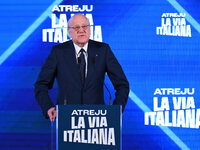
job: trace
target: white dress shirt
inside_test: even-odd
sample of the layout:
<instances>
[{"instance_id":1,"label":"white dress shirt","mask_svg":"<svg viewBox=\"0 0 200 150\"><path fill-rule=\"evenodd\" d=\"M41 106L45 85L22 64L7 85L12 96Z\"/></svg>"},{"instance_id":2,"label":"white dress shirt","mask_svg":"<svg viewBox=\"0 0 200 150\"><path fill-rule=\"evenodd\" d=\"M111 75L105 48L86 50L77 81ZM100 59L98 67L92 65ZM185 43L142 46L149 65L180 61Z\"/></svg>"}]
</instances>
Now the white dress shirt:
<instances>
[{"instance_id":1,"label":"white dress shirt","mask_svg":"<svg viewBox=\"0 0 200 150\"><path fill-rule=\"evenodd\" d=\"M83 46L85 47L82 47L84 49L84 53L86 65L85 72L85 77L87 77L87 73L88 63L87 57L88 59L88 42ZM81 47L79 47L79 46L74 43L72 44L74 44L76 57L77 62L78 64L78 57L80 57L80 56L81 52L80 54Z\"/></svg>"}]
</instances>

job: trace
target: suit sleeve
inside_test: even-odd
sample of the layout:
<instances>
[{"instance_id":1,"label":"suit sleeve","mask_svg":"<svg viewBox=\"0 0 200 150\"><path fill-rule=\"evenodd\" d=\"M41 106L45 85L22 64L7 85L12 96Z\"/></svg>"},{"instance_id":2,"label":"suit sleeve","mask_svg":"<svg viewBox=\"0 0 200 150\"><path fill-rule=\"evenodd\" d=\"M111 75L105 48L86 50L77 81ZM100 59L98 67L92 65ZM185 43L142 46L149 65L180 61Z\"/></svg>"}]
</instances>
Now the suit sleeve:
<instances>
[{"instance_id":1,"label":"suit sleeve","mask_svg":"<svg viewBox=\"0 0 200 150\"><path fill-rule=\"evenodd\" d=\"M55 106L49 96L48 91L50 89L53 87L54 80L56 75L56 67L57 65L55 49L53 47L50 54L47 58L40 72L36 82L34 86L35 86L35 88L34 93L35 91L35 97L39 105L40 106L45 117L48 118L47 113L47 112L51 107L55 107Z\"/></svg>"},{"instance_id":2,"label":"suit sleeve","mask_svg":"<svg viewBox=\"0 0 200 150\"><path fill-rule=\"evenodd\" d=\"M122 69L122 68L111 50L108 44L107 46L106 44L107 48L106 61L106 65L107 73L113 85L115 90L116 90L115 94L115 98L113 104L123 105L122 106L122 112L124 111L126 103L127 103L129 91L129 84L127 79Z\"/></svg>"}]
</instances>

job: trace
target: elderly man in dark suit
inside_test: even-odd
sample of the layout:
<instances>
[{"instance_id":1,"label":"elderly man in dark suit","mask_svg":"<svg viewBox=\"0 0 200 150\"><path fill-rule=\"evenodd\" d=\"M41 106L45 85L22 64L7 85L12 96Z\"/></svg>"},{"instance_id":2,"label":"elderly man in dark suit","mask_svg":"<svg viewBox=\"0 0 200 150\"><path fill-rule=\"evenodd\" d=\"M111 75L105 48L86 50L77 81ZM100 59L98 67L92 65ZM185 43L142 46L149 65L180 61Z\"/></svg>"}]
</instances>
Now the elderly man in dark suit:
<instances>
[{"instance_id":1,"label":"elderly man in dark suit","mask_svg":"<svg viewBox=\"0 0 200 150\"><path fill-rule=\"evenodd\" d=\"M107 73L116 91L115 96L113 103L114 104L122 105L122 109L123 111L127 102L129 90L129 84L126 78L120 65L111 50L108 44L94 41L89 39L90 35L90 28L89 21L84 15L80 14L76 14L69 20L68 25L68 31L70 36L72 40L53 46L51 52L42 68L37 80L35 84L35 96L38 103L42 110L44 115L53 122L56 116L55 106L49 96L48 90L52 88L55 78L57 79L58 89L57 104L104 104L104 89L103 91L105 73Z\"/></svg>"}]
</instances>

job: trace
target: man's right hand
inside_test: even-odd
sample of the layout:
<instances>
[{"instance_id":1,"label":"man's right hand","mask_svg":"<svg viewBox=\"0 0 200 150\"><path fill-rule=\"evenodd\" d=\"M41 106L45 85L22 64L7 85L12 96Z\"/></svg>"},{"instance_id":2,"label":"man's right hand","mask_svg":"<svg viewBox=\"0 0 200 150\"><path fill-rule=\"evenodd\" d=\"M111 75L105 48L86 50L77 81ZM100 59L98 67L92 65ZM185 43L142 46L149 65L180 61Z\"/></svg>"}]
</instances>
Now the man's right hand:
<instances>
[{"instance_id":1,"label":"man's right hand","mask_svg":"<svg viewBox=\"0 0 200 150\"><path fill-rule=\"evenodd\" d=\"M47 112L51 122L53 122L54 121L56 116L56 112L55 107L53 107L49 109L48 112Z\"/></svg>"}]
</instances>

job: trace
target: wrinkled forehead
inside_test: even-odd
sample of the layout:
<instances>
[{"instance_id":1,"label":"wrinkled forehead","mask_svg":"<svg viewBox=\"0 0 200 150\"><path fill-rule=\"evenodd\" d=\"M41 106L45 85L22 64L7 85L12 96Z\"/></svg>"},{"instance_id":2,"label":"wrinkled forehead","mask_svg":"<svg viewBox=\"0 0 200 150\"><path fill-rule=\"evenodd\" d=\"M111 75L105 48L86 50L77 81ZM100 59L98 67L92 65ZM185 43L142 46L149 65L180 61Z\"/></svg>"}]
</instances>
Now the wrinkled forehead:
<instances>
[{"instance_id":1,"label":"wrinkled forehead","mask_svg":"<svg viewBox=\"0 0 200 150\"><path fill-rule=\"evenodd\" d=\"M84 15L78 14L73 16L72 16L68 22L69 27L70 26L79 25L89 25L89 21Z\"/></svg>"}]
</instances>

